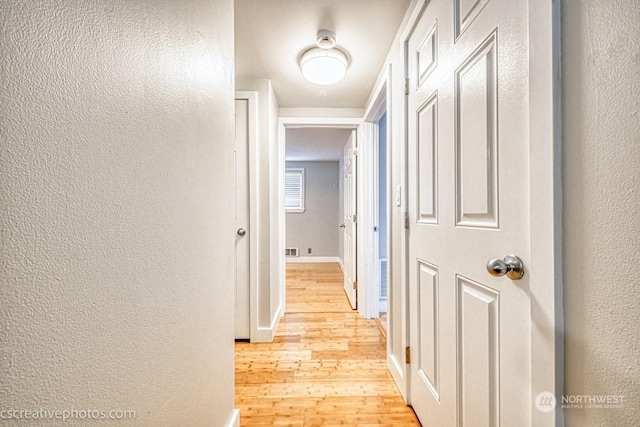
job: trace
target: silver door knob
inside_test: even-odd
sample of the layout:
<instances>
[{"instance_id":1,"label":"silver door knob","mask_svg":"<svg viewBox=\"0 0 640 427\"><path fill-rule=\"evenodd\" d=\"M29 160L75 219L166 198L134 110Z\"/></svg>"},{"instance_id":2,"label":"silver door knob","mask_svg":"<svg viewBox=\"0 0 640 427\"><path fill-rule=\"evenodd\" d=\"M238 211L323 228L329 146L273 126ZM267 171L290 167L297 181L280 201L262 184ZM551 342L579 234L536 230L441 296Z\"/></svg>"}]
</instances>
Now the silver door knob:
<instances>
[{"instance_id":1,"label":"silver door knob","mask_svg":"<svg viewBox=\"0 0 640 427\"><path fill-rule=\"evenodd\" d=\"M507 255L502 259L491 259L486 265L487 271L493 276L499 277L505 275L513 280L520 280L523 276L525 271L523 262L520 258L514 255Z\"/></svg>"},{"instance_id":2,"label":"silver door knob","mask_svg":"<svg viewBox=\"0 0 640 427\"><path fill-rule=\"evenodd\" d=\"M239 230L238 228L237 234L242 237L246 235L247 232L245 228L240 228Z\"/></svg>"}]
</instances>

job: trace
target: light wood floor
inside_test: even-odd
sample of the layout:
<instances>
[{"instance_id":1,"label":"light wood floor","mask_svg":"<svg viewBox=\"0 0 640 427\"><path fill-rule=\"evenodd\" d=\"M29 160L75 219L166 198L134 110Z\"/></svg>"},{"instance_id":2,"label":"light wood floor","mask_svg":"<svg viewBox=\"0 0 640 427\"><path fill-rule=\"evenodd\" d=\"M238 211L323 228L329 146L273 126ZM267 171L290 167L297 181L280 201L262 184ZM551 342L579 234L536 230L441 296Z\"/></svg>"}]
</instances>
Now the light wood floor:
<instances>
[{"instance_id":1,"label":"light wood floor","mask_svg":"<svg viewBox=\"0 0 640 427\"><path fill-rule=\"evenodd\" d=\"M287 264L287 314L281 319L274 343L262 344L236 343L236 405L240 410L242 427L267 426L420 426L411 408L405 405L386 367L385 342L376 321L362 319L349 305L342 287L343 278L338 264Z\"/></svg>"}]
</instances>

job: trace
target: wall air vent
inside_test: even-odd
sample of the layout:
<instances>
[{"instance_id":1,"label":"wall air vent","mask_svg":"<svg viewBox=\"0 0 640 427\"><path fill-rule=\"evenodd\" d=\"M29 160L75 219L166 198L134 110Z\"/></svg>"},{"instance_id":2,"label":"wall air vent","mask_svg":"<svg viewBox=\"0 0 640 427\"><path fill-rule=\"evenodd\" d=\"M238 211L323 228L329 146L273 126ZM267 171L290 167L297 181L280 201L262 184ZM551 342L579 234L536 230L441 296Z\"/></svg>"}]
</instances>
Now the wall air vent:
<instances>
[{"instance_id":1,"label":"wall air vent","mask_svg":"<svg viewBox=\"0 0 640 427\"><path fill-rule=\"evenodd\" d=\"M285 248L285 256L292 257L298 257L299 255L299 248Z\"/></svg>"}]
</instances>

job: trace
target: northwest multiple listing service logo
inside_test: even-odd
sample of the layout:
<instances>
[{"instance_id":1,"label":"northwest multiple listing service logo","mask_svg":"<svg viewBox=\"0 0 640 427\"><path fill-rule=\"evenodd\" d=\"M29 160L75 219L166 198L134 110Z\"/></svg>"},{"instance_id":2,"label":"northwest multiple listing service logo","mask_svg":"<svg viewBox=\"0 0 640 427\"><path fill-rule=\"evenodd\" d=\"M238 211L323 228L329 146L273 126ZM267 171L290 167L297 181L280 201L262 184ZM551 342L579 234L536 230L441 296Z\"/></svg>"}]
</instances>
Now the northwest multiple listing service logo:
<instances>
[{"instance_id":1,"label":"northwest multiple listing service logo","mask_svg":"<svg viewBox=\"0 0 640 427\"><path fill-rule=\"evenodd\" d=\"M552 392L545 391L538 394L535 400L535 405L537 409L541 412L545 413L552 412L556 408L557 402L555 395Z\"/></svg>"},{"instance_id":2,"label":"northwest multiple listing service logo","mask_svg":"<svg viewBox=\"0 0 640 427\"><path fill-rule=\"evenodd\" d=\"M621 409L625 407L625 396L621 395L565 395L561 396L561 402L558 402L554 394L547 391L543 391L537 395L534 402L536 407L540 412L547 413L552 412L558 405L563 409Z\"/></svg>"}]
</instances>

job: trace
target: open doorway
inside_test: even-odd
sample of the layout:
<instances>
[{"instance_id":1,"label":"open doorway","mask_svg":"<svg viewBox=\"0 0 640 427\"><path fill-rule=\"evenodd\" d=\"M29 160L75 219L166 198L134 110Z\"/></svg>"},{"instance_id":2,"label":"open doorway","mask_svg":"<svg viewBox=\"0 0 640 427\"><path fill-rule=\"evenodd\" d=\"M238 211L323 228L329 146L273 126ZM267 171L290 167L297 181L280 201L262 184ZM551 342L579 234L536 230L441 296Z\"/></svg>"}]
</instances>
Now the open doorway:
<instances>
[{"instance_id":1,"label":"open doorway","mask_svg":"<svg viewBox=\"0 0 640 427\"><path fill-rule=\"evenodd\" d=\"M356 271L355 262L356 227L352 219L352 212L355 212L355 162L351 158L351 154L355 152L355 130L348 128L320 126L289 127L285 132L285 183L284 188L285 202L285 260L291 270L292 264L312 264L322 263L339 265L345 277L344 283L345 293L352 307L356 309L356 293L352 285Z\"/></svg>"},{"instance_id":2,"label":"open doorway","mask_svg":"<svg viewBox=\"0 0 640 427\"><path fill-rule=\"evenodd\" d=\"M378 310L381 327L386 335L387 328L388 284L387 254L388 234L388 218L387 207L388 199L387 176L387 115L385 110L380 118L377 122L376 170L374 174L378 178L376 179L375 198L377 201L377 207L376 211L377 217L376 226L374 226L374 231L377 236L377 243L374 250L375 258L375 264L377 268L376 281L376 286L378 289Z\"/></svg>"},{"instance_id":3,"label":"open doorway","mask_svg":"<svg viewBox=\"0 0 640 427\"><path fill-rule=\"evenodd\" d=\"M390 280L390 248L389 244L391 232L389 221L391 207L389 166L391 158L390 150L388 102L390 95L387 76L381 80L376 89L374 98L366 112L363 127L363 139L359 153L363 167L361 190L362 194L363 212L361 223L363 232L362 237L364 250L363 255L365 267L362 279L367 293L367 309L364 317L377 319L384 334L388 331L393 320L391 309L394 296L391 291Z\"/></svg>"},{"instance_id":4,"label":"open doorway","mask_svg":"<svg viewBox=\"0 0 640 427\"><path fill-rule=\"evenodd\" d=\"M344 145L350 134L350 129L320 128L307 127L286 129L285 171L286 261L311 263L340 262L339 238L340 209L340 162Z\"/></svg>"},{"instance_id":5,"label":"open doorway","mask_svg":"<svg viewBox=\"0 0 640 427\"><path fill-rule=\"evenodd\" d=\"M338 112L334 112L327 117L280 117L278 139L282 156L279 163L282 180L280 185L282 197L280 203L282 207L280 219L282 232L280 236L282 271L281 282L283 286L283 306L287 307L285 267L297 262L336 262L344 273L344 229L340 227L344 222L344 206L343 159L344 147L350 135L358 135L362 124L362 117L330 117ZM337 168L335 179L338 187L336 197L338 204L337 212L329 214L335 222L334 227L325 228L321 230L335 237L337 241L334 252L327 253L316 251L314 246L310 246L307 241L296 243L292 240L298 238L298 232L291 227L293 213L287 214L285 208L285 177L287 173L287 166L291 169L306 169L321 161L336 162ZM305 203L309 200L310 178L305 170L304 185ZM356 236L354 249L360 249L362 243L360 236ZM295 221L304 222L303 215L297 214ZM324 158L322 153L329 149L333 154ZM313 228L313 222L305 225L306 232ZM325 138L329 133L334 133L335 138ZM310 207L307 202L305 206L305 213L309 211ZM359 207L359 198L354 205ZM298 162L310 162L302 165ZM361 300L359 294L356 300ZM355 270L359 271L360 265Z\"/></svg>"}]
</instances>

